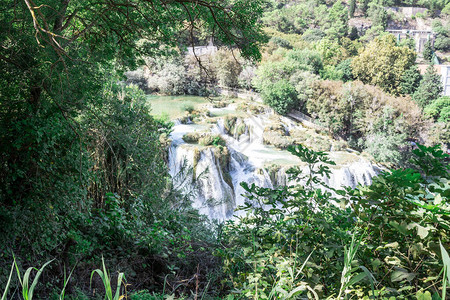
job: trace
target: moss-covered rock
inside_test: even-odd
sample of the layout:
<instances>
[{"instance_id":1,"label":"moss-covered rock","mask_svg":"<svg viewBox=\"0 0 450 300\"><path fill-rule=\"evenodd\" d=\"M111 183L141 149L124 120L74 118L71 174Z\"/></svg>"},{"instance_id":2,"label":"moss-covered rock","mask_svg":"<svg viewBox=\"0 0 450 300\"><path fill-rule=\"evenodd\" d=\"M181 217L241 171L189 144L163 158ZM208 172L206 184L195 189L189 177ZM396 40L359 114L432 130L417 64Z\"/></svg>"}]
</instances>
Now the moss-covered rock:
<instances>
[{"instance_id":1,"label":"moss-covered rock","mask_svg":"<svg viewBox=\"0 0 450 300\"><path fill-rule=\"evenodd\" d=\"M198 143L200 138L201 138L202 134L198 132L189 132L191 133L187 133L181 138L187 143L194 143L194 144Z\"/></svg>"},{"instance_id":2,"label":"moss-covered rock","mask_svg":"<svg viewBox=\"0 0 450 300\"><path fill-rule=\"evenodd\" d=\"M293 139L289 136L284 127L281 123L273 123L265 127L263 134L263 143L267 145L272 145L278 148L283 149L287 148L287 147L293 143Z\"/></svg>"},{"instance_id":3,"label":"moss-covered rock","mask_svg":"<svg viewBox=\"0 0 450 300\"><path fill-rule=\"evenodd\" d=\"M225 146L219 146L214 148L214 155L222 170L222 171L227 172L229 171L230 167L230 154L229 149Z\"/></svg>"},{"instance_id":4,"label":"moss-covered rock","mask_svg":"<svg viewBox=\"0 0 450 300\"><path fill-rule=\"evenodd\" d=\"M224 117L223 122L225 131L229 134L232 134L233 130L234 127L236 123L237 117L233 116L228 116L228 115Z\"/></svg>"},{"instance_id":5,"label":"moss-covered rock","mask_svg":"<svg viewBox=\"0 0 450 300\"><path fill-rule=\"evenodd\" d=\"M194 148L193 151L193 180L196 180L196 169L199 161L201 157L201 153L200 149L196 148Z\"/></svg>"},{"instance_id":6,"label":"moss-covered rock","mask_svg":"<svg viewBox=\"0 0 450 300\"><path fill-rule=\"evenodd\" d=\"M198 143L203 146L211 146L209 145L218 146L225 146L226 144L225 140L222 139L219 135L215 135L207 133L206 133L199 138Z\"/></svg>"}]
</instances>

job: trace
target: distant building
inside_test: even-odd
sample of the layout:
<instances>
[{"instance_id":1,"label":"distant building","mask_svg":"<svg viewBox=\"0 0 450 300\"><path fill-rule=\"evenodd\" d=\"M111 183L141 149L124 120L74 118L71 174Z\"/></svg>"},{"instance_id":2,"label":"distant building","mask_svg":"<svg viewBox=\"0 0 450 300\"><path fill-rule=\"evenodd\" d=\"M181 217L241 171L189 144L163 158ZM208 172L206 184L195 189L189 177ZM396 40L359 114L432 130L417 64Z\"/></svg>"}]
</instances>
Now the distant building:
<instances>
[{"instance_id":1,"label":"distant building","mask_svg":"<svg viewBox=\"0 0 450 300\"><path fill-rule=\"evenodd\" d=\"M441 79L443 83L443 95L446 96L450 96L450 65L440 65L441 67Z\"/></svg>"},{"instance_id":2,"label":"distant building","mask_svg":"<svg viewBox=\"0 0 450 300\"><path fill-rule=\"evenodd\" d=\"M211 37L207 46L197 46L191 47L193 46L188 47L188 55L193 55L195 54L197 56L208 55L216 53L218 49L217 47L213 45L213 40Z\"/></svg>"},{"instance_id":3,"label":"distant building","mask_svg":"<svg viewBox=\"0 0 450 300\"><path fill-rule=\"evenodd\" d=\"M425 43L430 40L432 44L433 45L434 45L435 35L432 31L418 30L403 29L399 30L395 29L387 29L386 31L396 36L398 40L401 40L407 38L411 38L415 40L415 49L417 53L422 53L424 49Z\"/></svg>"}]
</instances>

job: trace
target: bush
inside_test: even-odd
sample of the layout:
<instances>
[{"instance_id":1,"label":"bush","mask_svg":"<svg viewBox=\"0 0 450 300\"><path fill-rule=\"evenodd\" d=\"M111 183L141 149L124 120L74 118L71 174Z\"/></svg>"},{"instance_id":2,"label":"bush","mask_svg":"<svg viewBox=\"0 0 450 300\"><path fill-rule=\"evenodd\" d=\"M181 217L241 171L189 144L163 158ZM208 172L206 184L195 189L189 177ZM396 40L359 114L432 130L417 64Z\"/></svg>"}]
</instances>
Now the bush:
<instances>
[{"instance_id":1,"label":"bush","mask_svg":"<svg viewBox=\"0 0 450 300\"><path fill-rule=\"evenodd\" d=\"M308 42L314 42L319 41L325 37L327 35L321 30L316 28L312 28L305 31L302 36L302 39Z\"/></svg>"},{"instance_id":2,"label":"bush","mask_svg":"<svg viewBox=\"0 0 450 300\"><path fill-rule=\"evenodd\" d=\"M442 184L450 177L448 164L444 161L450 157L436 147L420 146L410 154L413 169L402 169L383 172L372 178L372 184L334 191L340 196L330 193L326 182L333 164L324 152L311 151L300 145L287 149L307 164L306 169L292 168L288 171L292 185L267 188L241 183L246 193L246 203L239 208L242 212L239 221L232 220L223 227L222 244L227 245L216 252L224 261L223 269L231 285L247 298L258 299L291 299L297 298L342 299L336 295L346 294L349 299L371 299L374 293L382 299L419 299L426 294L426 299L440 299L441 285L437 286L435 281L442 276L442 266L440 245L448 245L450 238L446 233L450 225L448 185Z\"/></svg>"},{"instance_id":3,"label":"bush","mask_svg":"<svg viewBox=\"0 0 450 300\"><path fill-rule=\"evenodd\" d=\"M183 135L182 139L187 143L198 143L199 140L201 136L201 134L196 132L190 132L192 133L187 133Z\"/></svg>"},{"instance_id":4,"label":"bush","mask_svg":"<svg viewBox=\"0 0 450 300\"><path fill-rule=\"evenodd\" d=\"M282 38L275 36L271 38L270 41L271 42L280 47L288 49L292 49L293 48L291 44L286 40Z\"/></svg>"},{"instance_id":5,"label":"bush","mask_svg":"<svg viewBox=\"0 0 450 300\"><path fill-rule=\"evenodd\" d=\"M406 143L406 134L395 134L381 131L370 135L365 138L365 147L364 151L370 154L379 162L399 164L402 159L402 155L400 151L401 147L405 147Z\"/></svg>"},{"instance_id":6,"label":"bush","mask_svg":"<svg viewBox=\"0 0 450 300\"><path fill-rule=\"evenodd\" d=\"M187 82L186 75L186 71L181 58L179 57L171 57L167 58L161 57L155 58L147 58L145 76L147 80L147 91L151 93L156 92L168 95L180 95L185 93L185 87Z\"/></svg>"},{"instance_id":7,"label":"bush","mask_svg":"<svg viewBox=\"0 0 450 300\"><path fill-rule=\"evenodd\" d=\"M343 76L343 72L335 67L331 65L326 65L320 74L321 78L327 80L325 79L334 80L342 80Z\"/></svg>"},{"instance_id":8,"label":"bush","mask_svg":"<svg viewBox=\"0 0 450 300\"><path fill-rule=\"evenodd\" d=\"M355 78L353 78L352 68L351 63L352 65L352 59L346 59L341 62L336 66L336 70L342 73L342 76L340 80L345 81L343 82L351 81Z\"/></svg>"},{"instance_id":9,"label":"bush","mask_svg":"<svg viewBox=\"0 0 450 300\"><path fill-rule=\"evenodd\" d=\"M424 112L425 115L432 117L435 121L440 122L446 123L450 122L450 97L446 96L442 97L441 97L434 101L432 103L425 107Z\"/></svg>"},{"instance_id":10,"label":"bush","mask_svg":"<svg viewBox=\"0 0 450 300\"><path fill-rule=\"evenodd\" d=\"M419 87L422 76L419 71L417 67L417 66L414 65L407 69L402 76L400 85L402 94L406 94L413 95L414 93L417 89Z\"/></svg>"},{"instance_id":11,"label":"bush","mask_svg":"<svg viewBox=\"0 0 450 300\"><path fill-rule=\"evenodd\" d=\"M272 107L277 113L282 114L287 114L291 110L298 104L297 97L297 93L294 87L287 80L283 79L275 83L268 86L262 91L262 97L265 103Z\"/></svg>"},{"instance_id":12,"label":"bush","mask_svg":"<svg viewBox=\"0 0 450 300\"><path fill-rule=\"evenodd\" d=\"M182 108L182 110L188 112L188 113L192 113L195 110L194 105L194 104L190 102L185 102L187 103L183 103Z\"/></svg>"},{"instance_id":13,"label":"bush","mask_svg":"<svg viewBox=\"0 0 450 300\"><path fill-rule=\"evenodd\" d=\"M450 50L450 37L444 36L439 36L435 39L434 46L436 50L438 50L446 52Z\"/></svg>"},{"instance_id":14,"label":"bush","mask_svg":"<svg viewBox=\"0 0 450 300\"><path fill-rule=\"evenodd\" d=\"M207 134L202 135L198 140L198 143L203 146L212 146L210 145L217 146L225 146L226 144L226 143L220 136L207 133Z\"/></svg>"}]
</instances>

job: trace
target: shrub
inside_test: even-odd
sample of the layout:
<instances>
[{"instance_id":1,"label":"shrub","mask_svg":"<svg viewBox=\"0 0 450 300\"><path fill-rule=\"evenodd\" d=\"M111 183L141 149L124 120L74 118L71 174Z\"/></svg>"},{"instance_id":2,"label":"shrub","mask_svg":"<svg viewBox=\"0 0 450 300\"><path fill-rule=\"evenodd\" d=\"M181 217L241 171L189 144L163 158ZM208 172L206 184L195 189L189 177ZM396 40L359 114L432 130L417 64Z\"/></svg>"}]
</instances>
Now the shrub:
<instances>
[{"instance_id":1,"label":"shrub","mask_svg":"<svg viewBox=\"0 0 450 300\"><path fill-rule=\"evenodd\" d=\"M379 162L388 162L396 164L400 163L402 159L402 155L400 151L400 147L406 145L406 134L398 134L381 131L370 135L365 138L365 151L370 154Z\"/></svg>"},{"instance_id":2,"label":"shrub","mask_svg":"<svg viewBox=\"0 0 450 300\"><path fill-rule=\"evenodd\" d=\"M292 49L293 48L291 44L286 40L277 36L275 36L271 38L270 41L271 42L275 44L280 47L288 49Z\"/></svg>"},{"instance_id":3,"label":"shrub","mask_svg":"<svg viewBox=\"0 0 450 300\"><path fill-rule=\"evenodd\" d=\"M412 97L417 103L417 104L423 108L432 102L439 97L443 89L443 88L440 76L437 74L435 69L433 65L430 65L427 69L422 79L418 88Z\"/></svg>"},{"instance_id":4,"label":"shrub","mask_svg":"<svg viewBox=\"0 0 450 300\"><path fill-rule=\"evenodd\" d=\"M191 113L195 110L194 105L194 104L190 102L185 102L187 103L183 103L182 108L182 110L187 112Z\"/></svg>"},{"instance_id":5,"label":"shrub","mask_svg":"<svg viewBox=\"0 0 450 300\"><path fill-rule=\"evenodd\" d=\"M203 146L212 146L210 145L217 146L225 146L226 144L226 143L221 137L217 135L213 135L208 133L203 135L198 139L198 143Z\"/></svg>"},{"instance_id":6,"label":"shrub","mask_svg":"<svg viewBox=\"0 0 450 300\"><path fill-rule=\"evenodd\" d=\"M446 96L442 97L441 97L434 101L430 104L425 107L424 111L425 115L432 117L435 121L446 123L450 122L450 97Z\"/></svg>"},{"instance_id":7,"label":"shrub","mask_svg":"<svg viewBox=\"0 0 450 300\"><path fill-rule=\"evenodd\" d=\"M342 80L343 74L343 72L335 67L331 65L326 65L322 71L321 71L320 75L322 79L337 80Z\"/></svg>"},{"instance_id":8,"label":"shrub","mask_svg":"<svg viewBox=\"0 0 450 300\"><path fill-rule=\"evenodd\" d=\"M272 107L277 113L282 114L286 114L298 104L297 97L297 93L294 87L286 80L283 79L265 88L262 92L262 97L265 103Z\"/></svg>"},{"instance_id":9,"label":"shrub","mask_svg":"<svg viewBox=\"0 0 450 300\"><path fill-rule=\"evenodd\" d=\"M352 68L351 63L352 65L352 59L346 59L341 62L336 66L336 70L340 72L342 75L340 79L341 80L345 82L350 81L351 81L355 78L353 78Z\"/></svg>"},{"instance_id":10,"label":"shrub","mask_svg":"<svg viewBox=\"0 0 450 300\"><path fill-rule=\"evenodd\" d=\"M197 143L199 140L201 136L201 134L196 132L190 132L192 133L187 133L183 135L182 139L187 143Z\"/></svg>"},{"instance_id":11,"label":"shrub","mask_svg":"<svg viewBox=\"0 0 450 300\"><path fill-rule=\"evenodd\" d=\"M400 85L402 93L412 95L416 91L419 86L422 76L419 71L417 67L418 66L411 66L410 68L406 70L402 76Z\"/></svg>"},{"instance_id":12,"label":"shrub","mask_svg":"<svg viewBox=\"0 0 450 300\"><path fill-rule=\"evenodd\" d=\"M446 52L450 50L450 37L444 36L439 36L435 39L434 46L436 50L438 50Z\"/></svg>"},{"instance_id":13,"label":"shrub","mask_svg":"<svg viewBox=\"0 0 450 300\"><path fill-rule=\"evenodd\" d=\"M305 31L302 36L302 39L308 42L314 42L319 41L325 37L327 35L321 30L316 28L312 28Z\"/></svg>"}]
</instances>

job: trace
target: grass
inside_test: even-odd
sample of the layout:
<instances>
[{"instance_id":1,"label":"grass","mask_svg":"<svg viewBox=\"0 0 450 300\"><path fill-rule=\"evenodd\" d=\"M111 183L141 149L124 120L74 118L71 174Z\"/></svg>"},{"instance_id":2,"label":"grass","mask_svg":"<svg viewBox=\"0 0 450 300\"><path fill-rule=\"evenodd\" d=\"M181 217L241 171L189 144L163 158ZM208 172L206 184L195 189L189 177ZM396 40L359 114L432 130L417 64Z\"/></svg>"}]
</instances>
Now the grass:
<instances>
[{"instance_id":1,"label":"grass","mask_svg":"<svg viewBox=\"0 0 450 300\"><path fill-rule=\"evenodd\" d=\"M182 116L185 114L187 106L190 108L197 110L204 105L210 103L208 99L203 97L195 96L160 96L150 95L146 97L151 108L151 114L155 116L161 116L168 115L170 119L174 119Z\"/></svg>"},{"instance_id":2,"label":"grass","mask_svg":"<svg viewBox=\"0 0 450 300\"><path fill-rule=\"evenodd\" d=\"M104 261L103 256L102 259L102 264L103 270L97 269L91 272L91 282L94 275L94 274L98 274L102 281L105 288L105 299L112 300L119 300L123 298L121 294L120 293L121 284L123 283L124 279L124 273L120 273L118 274L117 283L117 288L115 293L113 296L113 290L112 288L110 275L107 270Z\"/></svg>"}]
</instances>

